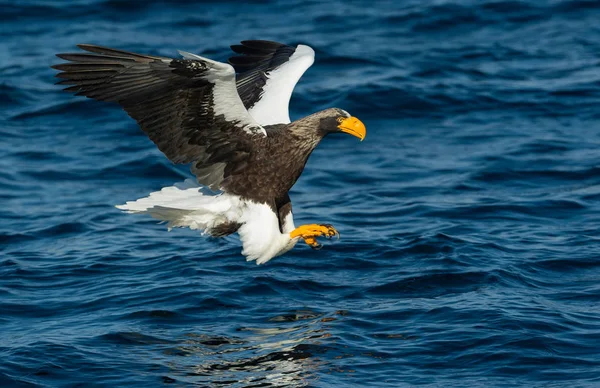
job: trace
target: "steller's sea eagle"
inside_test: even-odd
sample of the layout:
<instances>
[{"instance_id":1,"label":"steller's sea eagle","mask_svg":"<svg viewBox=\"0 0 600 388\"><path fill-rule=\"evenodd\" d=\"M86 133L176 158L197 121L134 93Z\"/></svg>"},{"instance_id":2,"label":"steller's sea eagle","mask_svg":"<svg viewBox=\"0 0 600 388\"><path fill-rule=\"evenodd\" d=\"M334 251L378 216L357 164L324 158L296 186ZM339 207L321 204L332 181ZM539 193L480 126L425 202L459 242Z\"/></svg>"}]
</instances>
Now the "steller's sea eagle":
<instances>
[{"instance_id":1,"label":"steller's sea eagle","mask_svg":"<svg viewBox=\"0 0 600 388\"><path fill-rule=\"evenodd\" d=\"M321 248L316 238L321 236L329 238L339 234L333 226L325 224L294 226L291 202L288 193L301 174L312 151L327 134L344 132L364 140L366 130L363 123L343 110L335 108L327 109L293 122L289 119L288 106L295 85L303 74L314 62L314 50L304 44L294 47L270 41L250 40L231 47L236 54L226 64L181 51L182 59L137 54L115 49L86 44L77 45L83 52L56 55L69 62L51 66L60 71L58 84L70 85L64 90L91 98L120 104L172 163L190 163L197 182L189 180L117 207L130 213L145 213L168 223L168 227L189 227L213 236L224 236L238 232L246 258L261 264L292 249L301 237L312 248ZM214 192L207 195L206 187Z\"/></svg>"}]
</instances>

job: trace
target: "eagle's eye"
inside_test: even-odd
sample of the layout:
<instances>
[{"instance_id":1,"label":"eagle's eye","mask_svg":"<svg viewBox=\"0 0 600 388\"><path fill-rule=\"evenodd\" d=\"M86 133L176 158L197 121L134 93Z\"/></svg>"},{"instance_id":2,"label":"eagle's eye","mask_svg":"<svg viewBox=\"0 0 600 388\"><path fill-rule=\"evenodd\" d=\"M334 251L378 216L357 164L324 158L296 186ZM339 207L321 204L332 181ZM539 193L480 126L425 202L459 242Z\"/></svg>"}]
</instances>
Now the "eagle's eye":
<instances>
[{"instance_id":1,"label":"eagle's eye","mask_svg":"<svg viewBox=\"0 0 600 388\"><path fill-rule=\"evenodd\" d=\"M337 122L339 123L343 123L341 122L344 121L345 117L341 117L341 116L337 118Z\"/></svg>"}]
</instances>

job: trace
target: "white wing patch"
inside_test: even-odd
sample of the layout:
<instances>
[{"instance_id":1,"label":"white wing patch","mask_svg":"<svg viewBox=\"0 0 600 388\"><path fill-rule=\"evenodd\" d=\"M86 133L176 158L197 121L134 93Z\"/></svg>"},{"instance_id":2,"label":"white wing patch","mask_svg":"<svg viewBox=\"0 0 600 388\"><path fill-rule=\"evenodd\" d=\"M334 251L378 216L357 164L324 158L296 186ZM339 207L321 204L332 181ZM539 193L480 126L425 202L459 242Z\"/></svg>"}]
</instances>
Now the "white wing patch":
<instances>
[{"instance_id":1,"label":"white wing patch","mask_svg":"<svg viewBox=\"0 0 600 388\"><path fill-rule=\"evenodd\" d=\"M249 111L254 118L260 125L285 124L290 123L289 110L289 103L295 86L304 73L314 62L315 53L313 49L305 45L298 45L294 53L287 62L276 69L266 74L268 79L263 89L263 93L260 99Z\"/></svg>"},{"instance_id":2,"label":"white wing patch","mask_svg":"<svg viewBox=\"0 0 600 388\"><path fill-rule=\"evenodd\" d=\"M226 121L233 122L238 122L237 126L242 126L243 130L251 134L258 132L266 137L266 132L256 119L247 111L237 91L235 79L235 70L231 65L179 50L179 53L186 59L202 61L208 64L212 70L204 79L214 84L213 97L214 112L218 115L223 115Z\"/></svg>"}]
</instances>

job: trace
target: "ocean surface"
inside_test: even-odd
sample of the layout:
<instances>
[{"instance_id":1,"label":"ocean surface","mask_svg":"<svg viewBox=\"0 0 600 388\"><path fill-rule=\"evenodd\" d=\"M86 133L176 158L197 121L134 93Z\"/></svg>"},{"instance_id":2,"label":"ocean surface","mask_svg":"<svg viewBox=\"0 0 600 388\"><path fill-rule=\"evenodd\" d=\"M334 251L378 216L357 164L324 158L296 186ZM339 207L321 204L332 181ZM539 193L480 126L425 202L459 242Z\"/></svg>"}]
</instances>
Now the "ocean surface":
<instances>
[{"instance_id":1,"label":"ocean surface","mask_svg":"<svg viewBox=\"0 0 600 388\"><path fill-rule=\"evenodd\" d=\"M284 1L218 2L94 0L60 1L0 1L0 387L192 386L205 387L600 387L600 2L579 0L530 1ZM296 223L333 223L341 233L341 240L325 241L321 252L300 244L291 252L260 266L244 261L237 236L212 241L187 228L170 231L151 218L121 213L115 206L191 177L187 166L172 166L119 107L62 93L49 66L60 62L54 53L74 51L76 43L92 43L145 53L175 56L177 48L224 61L230 54L228 46L245 39L266 39L313 46L317 61L299 83L291 103L292 120L331 106L345 109L365 122L369 134L362 143L349 136L330 136L318 147L291 193Z\"/></svg>"}]
</instances>

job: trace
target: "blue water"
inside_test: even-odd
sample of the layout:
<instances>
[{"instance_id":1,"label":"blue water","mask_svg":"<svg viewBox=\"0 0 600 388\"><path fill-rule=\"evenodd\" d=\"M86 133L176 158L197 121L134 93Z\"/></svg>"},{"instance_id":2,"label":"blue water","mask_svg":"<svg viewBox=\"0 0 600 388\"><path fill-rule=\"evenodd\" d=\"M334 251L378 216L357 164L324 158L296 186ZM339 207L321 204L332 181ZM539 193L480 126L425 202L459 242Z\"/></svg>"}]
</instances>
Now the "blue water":
<instances>
[{"instance_id":1,"label":"blue water","mask_svg":"<svg viewBox=\"0 0 600 388\"><path fill-rule=\"evenodd\" d=\"M276 386L351 387L451 386L600 387L600 1L341 1L167 2L104 0L1 2L0 12L0 386ZM293 119L333 106L345 109L365 122L369 133L362 144L349 136L329 137L316 150L291 194L297 223L325 222L335 224L343 237L316 252L303 245L261 267L244 261L237 237L211 241L188 229L169 232L150 218L123 214L113 207L189 177L187 167L172 166L119 107L68 95L54 85L54 53L72 51L76 43L92 43L172 57L178 48L225 61L229 46L245 38L309 43L317 52L316 64L305 74L292 100Z\"/></svg>"}]
</instances>

